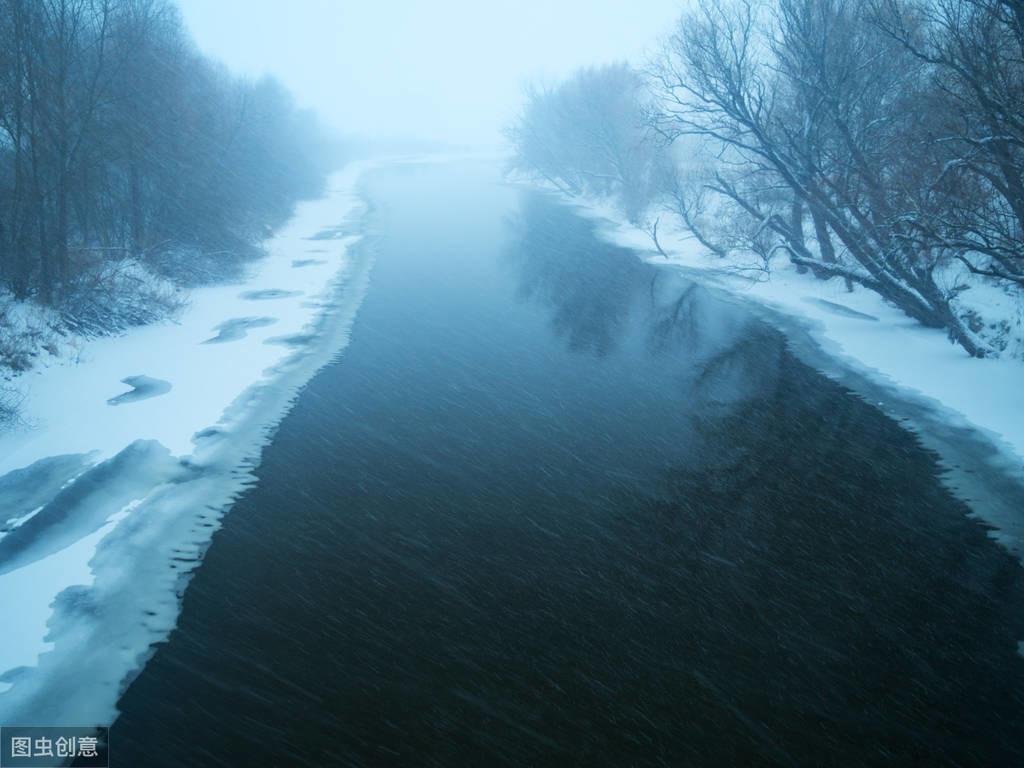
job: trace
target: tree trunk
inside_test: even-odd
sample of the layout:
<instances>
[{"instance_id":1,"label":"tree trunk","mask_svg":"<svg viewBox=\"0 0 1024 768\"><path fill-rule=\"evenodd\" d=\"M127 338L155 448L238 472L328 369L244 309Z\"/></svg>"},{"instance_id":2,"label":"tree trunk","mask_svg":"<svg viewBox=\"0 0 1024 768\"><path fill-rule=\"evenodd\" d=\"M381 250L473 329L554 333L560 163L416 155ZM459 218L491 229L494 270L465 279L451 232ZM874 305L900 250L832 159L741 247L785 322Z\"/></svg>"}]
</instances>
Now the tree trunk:
<instances>
[{"instance_id":1,"label":"tree trunk","mask_svg":"<svg viewBox=\"0 0 1024 768\"><path fill-rule=\"evenodd\" d=\"M141 182L137 164L133 157L130 163L129 181L130 189L130 232L131 252L133 256L139 257L144 250L143 213L142 207Z\"/></svg>"},{"instance_id":2,"label":"tree trunk","mask_svg":"<svg viewBox=\"0 0 1024 768\"><path fill-rule=\"evenodd\" d=\"M791 206L789 228L790 233L788 238L798 253L806 251L806 245L803 233L804 205L802 199L795 194ZM807 270L806 266L800 262L796 262L796 266L798 273L805 274Z\"/></svg>"}]
</instances>

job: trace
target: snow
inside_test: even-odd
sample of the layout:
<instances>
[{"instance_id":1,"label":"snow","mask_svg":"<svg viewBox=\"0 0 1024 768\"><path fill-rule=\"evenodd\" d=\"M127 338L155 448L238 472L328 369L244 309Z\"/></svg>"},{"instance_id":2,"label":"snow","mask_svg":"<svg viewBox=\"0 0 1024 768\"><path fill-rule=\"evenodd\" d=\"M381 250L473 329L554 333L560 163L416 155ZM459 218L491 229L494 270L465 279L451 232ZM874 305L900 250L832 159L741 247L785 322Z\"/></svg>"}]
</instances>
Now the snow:
<instances>
[{"instance_id":1,"label":"snow","mask_svg":"<svg viewBox=\"0 0 1024 768\"><path fill-rule=\"evenodd\" d=\"M965 293L973 305L986 307L986 317L1000 319L1010 330L1010 344L999 358L975 359L950 342L943 331L925 328L869 290L857 287L850 293L841 278L825 281L800 273L782 257L773 261L770 275L759 271L756 264L729 263L709 253L684 232L667 228L664 219L659 228L659 241L668 258L656 252L649 234L626 220L608 200L564 198L581 214L597 221L600 234L613 243L635 250L651 263L682 269L717 287L767 308L771 316L782 316L784 329L806 331L818 348L843 367L878 384L883 392L927 411L929 418L975 436L981 435L992 450L985 467L1013 479L1018 486L1024 479L1024 367L1019 347L1024 321L1024 303L991 286L977 285ZM1019 556L1024 554L1024 510L1000 487L982 504L978 497L984 490L968 469L948 481L974 508L975 513L1000 530L992 535ZM944 454L949 440L928 435L921 424L908 423L926 438L926 444Z\"/></svg>"},{"instance_id":2,"label":"snow","mask_svg":"<svg viewBox=\"0 0 1024 768\"><path fill-rule=\"evenodd\" d=\"M58 363L26 374L18 384L24 395L22 418L31 427L0 437L0 475L47 456L98 450L107 457L136 439L155 439L177 455L190 453L193 433L217 421L221 413L247 385L264 377L264 372L285 357L288 351L263 342L271 335L298 333L316 316L326 286L342 265L346 248L355 240L344 236L326 241L306 239L340 222L352 212L357 203L351 191L358 169L354 168L331 180L333 192L323 199L301 205L290 223L268 243L269 257L260 261L243 285L233 284L197 289L191 294L189 307L179 322L140 327L124 335L91 340L80 353L80 363ZM145 377L167 381L172 387L165 394L121 408L109 408L107 401L125 393L124 378ZM249 326L246 336L229 344L203 345L226 324L257 314L273 319L273 329ZM292 260L334 246L323 263L295 269Z\"/></svg>"},{"instance_id":3,"label":"snow","mask_svg":"<svg viewBox=\"0 0 1024 768\"><path fill-rule=\"evenodd\" d=\"M84 341L75 360L55 360L14 379L22 397L22 426L0 435L0 611L3 633L0 645L0 722L111 722L118 692L150 651L174 626L181 592L227 507L251 479L262 447L304 383L343 348L368 280L371 257L352 247L359 240L358 219L364 207L355 191L359 176L376 162L354 163L330 179L325 197L299 205L292 220L266 244L268 252L240 283L196 289L178 321L136 328L120 336Z\"/></svg>"}]
</instances>

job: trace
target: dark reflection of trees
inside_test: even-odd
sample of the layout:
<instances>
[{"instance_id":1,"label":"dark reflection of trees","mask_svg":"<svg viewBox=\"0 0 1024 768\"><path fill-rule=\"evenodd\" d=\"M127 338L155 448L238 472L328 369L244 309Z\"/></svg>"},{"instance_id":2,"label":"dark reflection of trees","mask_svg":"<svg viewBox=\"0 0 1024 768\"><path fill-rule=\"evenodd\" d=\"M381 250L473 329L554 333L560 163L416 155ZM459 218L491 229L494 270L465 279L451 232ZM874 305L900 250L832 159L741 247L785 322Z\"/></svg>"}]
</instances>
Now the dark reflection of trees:
<instances>
[{"instance_id":1,"label":"dark reflection of trees","mask_svg":"<svg viewBox=\"0 0 1024 768\"><path fill-rule=\"evenodd\" d=\"M573 348L601 355L633 354L644 375L671 374L680 408L693 426L678 438L693 443L692 462L669 471L656 492L625 486L606 506L612 521L598 541L586 541L592 570L574 589L607 636L608 647L628 661L619 690L623 728L648 733L657 756L692 754L695 765L797 764L846 765L1024 765L1024 662L1016 656L1016 643L1024 634L1024 573L938 481L935 460L893 421L793 359L777 333L672 272L644 264L627 251L595 241L591 225L540 197L524 198L510 259L519 267L523 296L551 307L554 328ZM609 589L621 590L622 613L604 603Z\"/></svg>"},{"instance_id":2,"label":"dark reflection of trees","mask_svg":"<svg viewBox=\"0 0 1024 768\"><path fill-rule=\"evenodd\" d=\"M508 222L514 231L506 257L519 267L519 292L522 297L544 303L551 308L553 329L575 351L584 351L602 356L614 349L643 290L649 281L651 269L635 258L625 249L601 243L595 239L591 223L538 194L528 193L523 196L519 214Z\"/></svg>"},{"instance_id":3,"label":"dark reflection of trees","mask_svg":"<svg viewBox=\"0 0 1024 768\"><path fill-rule=\"evenodd\" d=\"M704 288L672 271L643 263L630 250L605 243L595 236L593 224L541 195L530 193L523 195L519 212L509 223L513 230L506 258L518 268L520 297L549 307L555 333L566 340L570 349L605 356L620 349L627 340L636 342L635 354L666 358L660 364L677 368L681 380L688 383L690 395L705 399L732 401L741 390L760 385L774 369L782 342L737 307L723 304Z\"/></svg>"},{"instance_id":4,"label":"dark reflection of trees","mask_svg":"<svg viewBox=\"0 0 1024 768\"><path fill-rule=\"evenodd\" d=\"M701 290L697 284L691 282L684 285L665 301L659 302L659 288L668 281L662 277L668 274L661 270L654 270L650 280L651 318L649 336L650 351L655 355L692 347L699 335L700 327L700 307L699 302Z\"/></svg>"},{"instance_id":5,"label":"dark reflection of trees","mask_svg":"<svg viewBox=\"0 0 1024 768\"><path fill-rule=\"evenodd\" d=\"M661 492L644 500L624 493L608 547L627 541L637 550L623 569L641 626L670 636L677 662L678 709L672 714L723 758L787 760L782 744L805 757L804 765L1024 765L1024 662L1015 655L1015 644L1024 634L1024 573L1016 561L993 542L937 480L935 462L907 432L833 383L787 358L775 379L729 414L700 421L703 454L697 464L669 472Z\"/></svg>"},{"instance_id":6,"label":"dark reflection of trees","mask_svg":"<svg viewBox=\"0 0 1024 768\"><path fill-rule=\"evenodd\" d=\"M753 397L763 397L766 390L772 392L779 384L780 371L785 360L784 343L780 336L766 327L750 325L745 333L712 350L692 370L691 395L701 402L718 405L741 403Z\"/></svg>"}]
</instances>

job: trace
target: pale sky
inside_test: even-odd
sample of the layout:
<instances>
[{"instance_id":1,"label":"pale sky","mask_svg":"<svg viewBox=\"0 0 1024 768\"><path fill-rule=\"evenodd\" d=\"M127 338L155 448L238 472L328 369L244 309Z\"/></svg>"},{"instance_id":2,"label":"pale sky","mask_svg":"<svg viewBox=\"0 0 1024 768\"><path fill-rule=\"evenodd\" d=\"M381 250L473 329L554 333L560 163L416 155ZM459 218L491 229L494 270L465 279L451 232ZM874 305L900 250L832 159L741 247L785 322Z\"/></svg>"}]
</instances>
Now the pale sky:
<instances>
[{"instance_id":1,"label":"pale sky","mask_svg":"<svg viewBox=\"0 0 1024 768\"><path fill-rule=\"evenodd\" d=\"M639 63L670 30L685 0L437 0L179 0L185 21L201 49L243 75L273 74L289 87L301 105L315 108L327 124L346 133L382 137L418 137L458 142L489 143L500 141L502 128L516 112L524 83L535 79L550 80L566 75L578 66L625 59Z\"/></svg>"}]
</instances>

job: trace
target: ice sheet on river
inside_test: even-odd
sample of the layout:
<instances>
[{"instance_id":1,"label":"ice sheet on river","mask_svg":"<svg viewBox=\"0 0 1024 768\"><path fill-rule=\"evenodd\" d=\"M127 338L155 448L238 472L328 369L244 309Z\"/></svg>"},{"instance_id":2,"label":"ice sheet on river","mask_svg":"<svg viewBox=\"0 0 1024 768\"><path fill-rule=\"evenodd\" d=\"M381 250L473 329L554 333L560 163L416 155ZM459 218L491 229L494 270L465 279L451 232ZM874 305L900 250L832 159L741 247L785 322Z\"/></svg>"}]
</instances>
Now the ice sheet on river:
<instances>
[{"instance_id":1,"label":"ice sheet on river","mask_svg":"<svg viewBox=\"0 0 1024 768\"><path fill-rule=\"evenodd\" d=\"M328 196L300 206L293 220L268 244L269 256L256 265L244 284L197 289L180 323L140 328L120 338L95 340L83 350L80 364L51 367L26 379L26 428L0 436L0 610L5 620L0 650L0 723L111 723L118 694L144 662L152 646L173 628L188 575L198 562L225 510L250 482L264 444L304 383L345 346L350 326L364 294L370 268L369 253L354 248L358 234L331 240L320 261L296 270L291 263L308 249L308 236L339 224L355 232L363 208L354 187L366 164L356 164L331 179ZM231 321L250 316L253 296L275 298L260 309L267 315L241 329ZM296 343L264 343L282 334ZM211 328L220 343L210 345ZM131 404L111 409L108 402Z\"/></svg>"}]
</instances>

